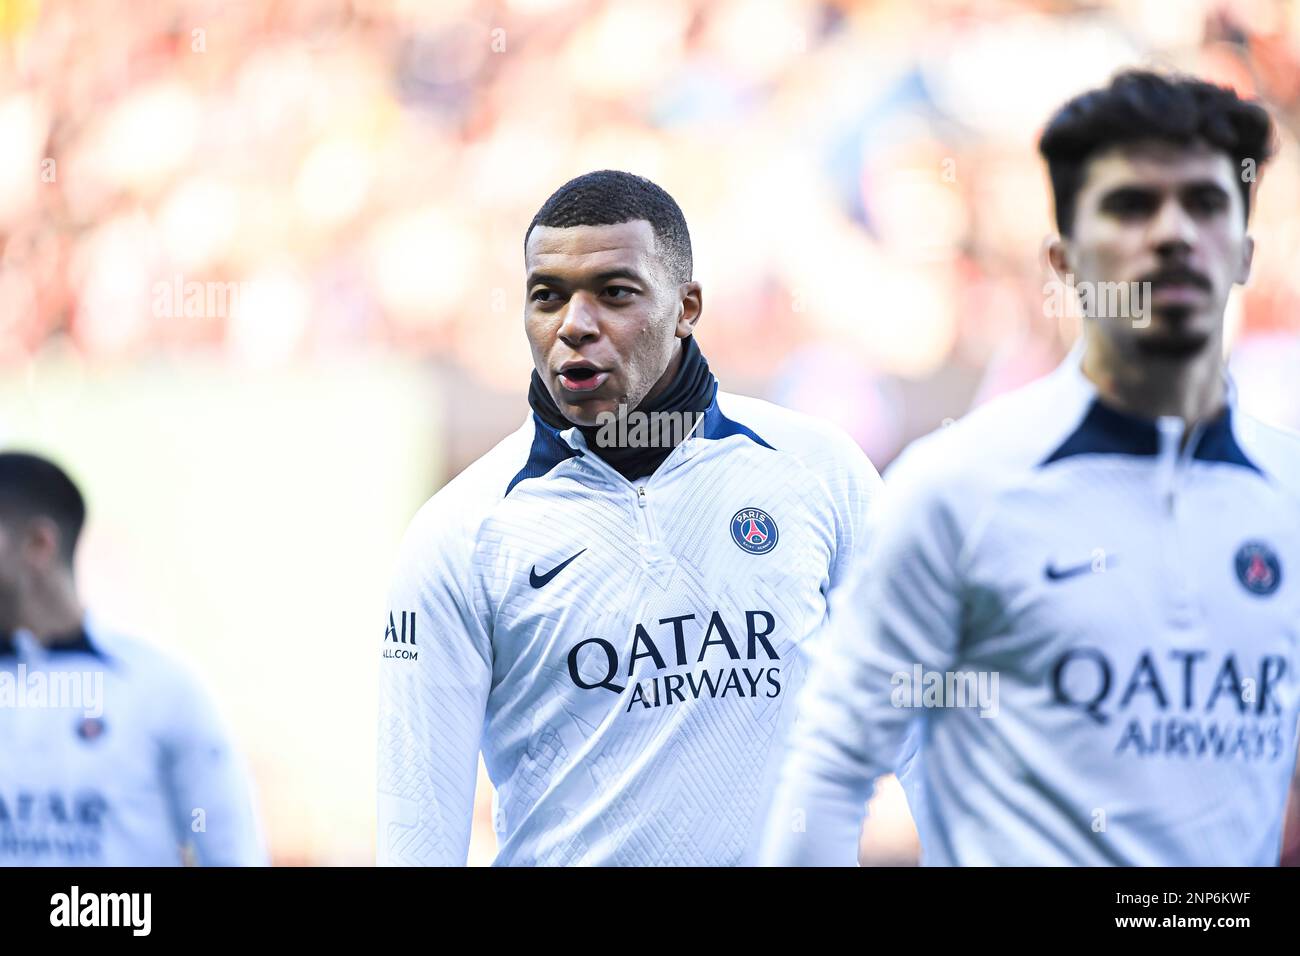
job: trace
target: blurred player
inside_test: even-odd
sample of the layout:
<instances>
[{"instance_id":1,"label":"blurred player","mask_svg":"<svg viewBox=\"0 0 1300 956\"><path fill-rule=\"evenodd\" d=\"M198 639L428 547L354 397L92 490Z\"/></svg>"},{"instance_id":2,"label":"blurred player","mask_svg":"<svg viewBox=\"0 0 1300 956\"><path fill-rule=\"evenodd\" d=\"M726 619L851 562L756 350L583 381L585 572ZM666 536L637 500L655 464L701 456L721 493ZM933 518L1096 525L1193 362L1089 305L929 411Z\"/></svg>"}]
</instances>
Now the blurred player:
<instances>
[{"instance_id":1,"label":"blurred player","mask_svg":"<svg viewBox=\"0 0 1300 956\"><path fill-rule=\"evenodd\" d=\"M721 393L693 336L703 304L685 221L677 204L657 185L630 174L603 170L569 181L545 202L525 235L526 294L525 331L536 365L528 397L533 411L525 425L436 494L416 516L403 548L383 640L379 742L379 858L389 864L463 864L466 859L480 746L497 795L498 864L732 864L753 859L793 693L803 680L805 637L824 619L827 598L861 539L856 525L880 479L850 438L826 424L757 400Z\"/></svg>"},{"instance_id":2,"label":"blurred player","mask_svg":"<svg viewBox=\"0 0 1300 956\"><path fill-rule=\"evenodd\" d=\"M78 601L73 572L75 550L85 515L83 498L69 477L51 462L28 454L0 453L0 742L0 866L178 866L184 858L200 865L254 865L266 862L245 773L201 688L183 671L149 647L103 631L87 618Z\"/></svg>"},{"instance_id":3,"label":"blurred player","mask_svg":"<svg viewBox=\"0 0 1300 956\"><path fill-rule=\"evenodd\" d=\"M1223 314L1231 288L1249 275L1254 243L1246 230L1254 173L1270 154L1271 123L1264 109L1197 80L1130 73L1067 104L1051 121L1039 142L1053 186L1060 237L1050 249L1053 268L1079 291L1086 316L1082 345L1051 375L912 445L890 471L864 566L833 604L825 657L802 695L799 728L768 827L763 860L781 864L850 864L871 781L886 771L912 716L922 716L920 759L912 794L925 862L932 864L1265 865L1278 862L1284 805L1295 761L1300 627L1300 441L1239 414L1224 369ZM1140 309L1097 308L1108 288Z\"/></svg>"}]
</instances>

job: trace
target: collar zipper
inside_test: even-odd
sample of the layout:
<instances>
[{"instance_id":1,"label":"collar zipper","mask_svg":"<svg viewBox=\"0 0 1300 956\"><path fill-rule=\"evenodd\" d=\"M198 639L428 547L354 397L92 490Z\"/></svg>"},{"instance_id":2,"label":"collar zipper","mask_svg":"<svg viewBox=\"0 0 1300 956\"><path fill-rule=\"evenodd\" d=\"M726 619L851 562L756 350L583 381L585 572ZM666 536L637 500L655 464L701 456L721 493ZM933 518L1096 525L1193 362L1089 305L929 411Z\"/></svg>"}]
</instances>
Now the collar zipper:
<instances>
[{"instance_id":1,"label":"collar zipper","mask_svg":"<svg viewBox=\"0 0 1300 956\"><path fill-rule=\"evenodd\" d=\"M1191 569L1188 562L1188 552L1183 546L1183 532L1177 507L1180 490L1179 485L1203 431L1203 426L1200 422L1187 432L1183 420L1175 416L1161 416L1156 422L1159 433L1158 494L1162 511L1161 536L1164 547L1164 562L1166 570L1168 619L1176 627L1186 627L1192 625L1197 615L1197 604L1193 591Z\"/></svg>"}]
</instances>

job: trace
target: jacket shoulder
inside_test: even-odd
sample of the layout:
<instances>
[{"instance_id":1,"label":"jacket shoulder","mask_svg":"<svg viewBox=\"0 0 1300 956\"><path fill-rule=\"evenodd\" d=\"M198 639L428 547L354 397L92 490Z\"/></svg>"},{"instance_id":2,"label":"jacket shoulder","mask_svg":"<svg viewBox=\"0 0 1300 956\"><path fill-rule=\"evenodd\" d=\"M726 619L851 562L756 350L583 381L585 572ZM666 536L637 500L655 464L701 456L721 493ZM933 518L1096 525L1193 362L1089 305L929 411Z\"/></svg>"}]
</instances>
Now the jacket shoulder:
<instances>
[{"instance_id":1,"label":"jacket shoulder","mask_svg":"<svg viewBox=\"0 0 1300 956\"><path fill-rule=\"evenodd\" d=\"M420 508L409 524L406 536L407 543L419 542L426 546L431 541L468 535L472 538L480 524L504 498L512 481L528 461L533 429L531 416L523 425L463 470L429 498Z\"/></svg>"},{"instance_id":2,"label":"jacket shoulder","mask_svg":"<svg viewBox=\"0 0 1300 956\"><path fill-rule=\"evenodd\" d=\"M212 699L205 684L192 664L183 660L169 648L106 628L92 620L87 629L90 640L103 657L106 667L136 688L135 692L160 703L156 713L174 716L191 710L195 706L211 707Z\"/></svg>"},{"instance_id":3,"label":"jacket shoulder","mask_svg":"<svg viewBox=\"0 0 1300 956\"><path fill-rule=\"evenodd\" d=\"M1268 424L1250 415L1240 414L1235 430L1243 445L1245 454L1254 461L1266 477L1274 480L1286 493L1300 500L1300 433L1279 426Z\"/></svg>"},{"instance_id":4,"label":"jacket shoulder","mask_svg":"<svg viewBox=\"0 0 1300 956\"><path fill-rule=\"evenodd\" d=\"M894 489L893 500L907 501L914 508L945 511L962 525L971 525L989 504L1034 475L1038 467L1068 438L1085 416L1089 400L1058 371L983 404L961 418L911 443L886 471L886 485Z\"/></svg>"},{"instance_id":5,"label":"jacket shoulder","mask_svg":"<svg viewBox=\"0 0 1300 956\"><path fill-rule=\"evenodd\" d=\"M719 409L726 417L749 429L776 451L793 455L812 467L838 464L845 467L872 467L865 454L851 436L837 425L812 415L791 410L761 399L719 391L717 398Z\"/></svg>"},{"instance_id":6,"label":"jacket shoulder","mask_svg":"<svg viewBox=\"0 0 1300 956\"><path fill-rule=\"evenodd\" d=\"M1021 474L1045 461L1079 424L1087 409L1087 401L1072 393L1056 372L995 398L912 443L903 457L915 463L912 467L927 465L938 475L948 475L955 481L964 475L981 482Z\"/></svg>"}]
</instances>

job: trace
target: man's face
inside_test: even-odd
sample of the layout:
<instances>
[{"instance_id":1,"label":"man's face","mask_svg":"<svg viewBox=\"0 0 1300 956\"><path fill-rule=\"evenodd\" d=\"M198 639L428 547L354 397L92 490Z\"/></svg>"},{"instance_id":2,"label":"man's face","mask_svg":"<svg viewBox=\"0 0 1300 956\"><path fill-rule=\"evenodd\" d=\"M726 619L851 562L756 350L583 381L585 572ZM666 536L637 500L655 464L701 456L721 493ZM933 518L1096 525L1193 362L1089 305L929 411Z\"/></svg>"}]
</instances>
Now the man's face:
<instances>
[{"instance_id":1,"label":"man's face","mask_svg":"<svg viewBox=\"0 0 1300 956\"><path fill-rule=\"evenodd\" d=\"M528 238L525 253L527 276L525 327L537 371L564 417L579 425L597 425L600 413L615 412L621 403L632 410L667 384L664 376L675 353L677 339L689 336L700 313L700 288L695 282L680 284L673 280L658 255L653 228L645 219L620 224L563 228L535 226Z\"/></svg>"},{"instance_id":2,"label":"man's face","mask_svg":"<svg viewBox=\"0 0 1300 956\"><path fill-rule=\"evenodd\" d=\"M1151 357L1189 357L1220 341L1224 308L1233 285L1247 280L1254 244L1246 232L1238 177L1242 174L1226 154L1203 145L1183 146L1155 140L1115 147L1090 159L1076 202L1073 234L1052 253L1057 270L1072 273L1076 286L1089 282L1099 304L1105 299L1099 288L1102 283L1151 283L1142 293L1143 313L1098 314L1098 328L1119 350Z\"/></svg>"},{"instance_id":3,"label":"man's face","mask_svg":"<svg viewBox=\"0 0 1300 956\"><path fill-rule=\"evenodd\" d=\"M24 567L19 538L8 519L0 518L0 633L12 633L18 626L19 597L23 589Z\"/></svg>"}]
</instances>

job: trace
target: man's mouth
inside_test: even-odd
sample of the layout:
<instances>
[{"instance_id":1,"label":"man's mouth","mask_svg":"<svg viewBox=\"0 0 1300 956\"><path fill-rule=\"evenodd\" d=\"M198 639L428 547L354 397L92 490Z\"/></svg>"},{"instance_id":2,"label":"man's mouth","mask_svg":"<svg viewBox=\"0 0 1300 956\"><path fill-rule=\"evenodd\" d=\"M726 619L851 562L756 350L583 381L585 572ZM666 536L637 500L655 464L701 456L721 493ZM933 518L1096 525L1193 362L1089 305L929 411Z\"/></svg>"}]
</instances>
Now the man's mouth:
<instances>
[{"instance_id":1,"label":"man's mouth","mask_svg":"<svg viewBox=\"0 0 1300 956\"><path fill-rule=\"evenodd\" d=\"M1198 273L1185 269L1171 270L1149 277L1152 304L1157 306L1192 305L1200 303L1211 290L1209 281Z\"/></svg>"},{"instance_id":2,"label":"man's mouth","mask_svg":"<svg viewBox=\"0 0 1300 956\"><path fill-rule=\"evenodd\" d=\"M1152 301L1154 305L1194 304L1202 300L1206 292L1199 286L1191 283L1172 282L1152 284Z\"/></svg>"},{"instance_id":3,"label":"man's mouth","mask_svg":"<svg viewBox=\"0 0 1300 956\"><path fill-rule=\"evenodd\" d=\"M557 374L558 381L562 389L572 392L590 392L600 387L609 378L609 373L586 363L573 363L563 367Z\"/></svg>"}]
</instances>

